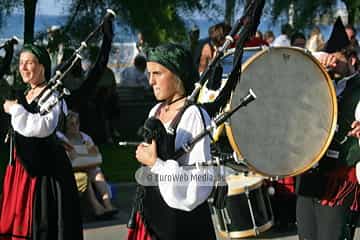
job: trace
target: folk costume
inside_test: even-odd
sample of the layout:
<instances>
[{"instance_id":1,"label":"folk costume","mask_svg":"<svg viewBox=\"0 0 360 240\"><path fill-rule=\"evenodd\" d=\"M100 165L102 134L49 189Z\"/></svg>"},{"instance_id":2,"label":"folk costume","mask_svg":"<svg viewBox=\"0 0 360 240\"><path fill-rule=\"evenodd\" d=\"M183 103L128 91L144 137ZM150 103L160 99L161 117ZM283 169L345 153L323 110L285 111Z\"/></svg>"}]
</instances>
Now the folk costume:
<instances>
[{"instance_id":1,"label":"folk costume","mask_svg":"<svg viewBox=\"0 0 360 240\"><path fill-rule=\"evenodd\" d=\"M156 139L158 158L149 171L159 179L148 186L139 186L137 194L137 211L135 217L135 224L129 229L128 240L173 240L190 238L195 239L216 239L209 208L206 200L211 193L214 179L212 170L197 165L210 159L210 138L206 137L199 141L190 152L177 159L170 159L174 152L201 132L211 122L208 114L202 109L194 105L185 105L170 122L163 124L157 118L159 111L164 103L159 103L150 111L149 118L145 124L144 129L151 121L158 122L162 130L161 139ZM160 63L182 79L186 94L190 93L197 76L196 70L192 65L190 54L178 45L171 44L160 46L149 52L147 61ZM166 178L169 176L179 176L178 180ZM195 176L205 176L209 177L200 179ZM188 166L192 166L189 170Z\"/></svg>"},{"instance_id":2,"label":"folk costume","mask_svg":"<svg viewBox=\"0 0 360 240\"><path fill-rule=\"evenodd\" d=\"M63 108L61 103L56 104L50 112L41 116L35 100L28 104L24 93L17 97L18 103L10 107L11 123L13 130L12 139L14 143L13 153L6 170L3 185L2 198L0 202L0 240L18 240L22 239L41 240L79 240L83 239L82 227L79 207L79 203L75 181L70 163L61 144L56 140L55 131ZM44 66L46 80L50 79L50 57L44 48L34 45L25 45L23 51L28 51L35 55L40 63ZM55 92L49 100L56 97Z\"/></svg>"},{"instance_id":3,"label":"folk costume","mask_svg":"<svg viewBox=\"0 0 360 240\"><path fill-rule=\"evenodd\" d=\"M334 81L338 102L338 119L336 131L332 141L325 155L319 162L317 166L300 176L297 180L297 190L298 194L297 207L297 214L298 230L300 239L316 239L320 240L324 239L352 239L353 231L351 224L355 221L360 209L360 186L357 181L355 167L360 160L360 149L358 140L353 137L348 137L347 134L351 128L351 124L355 119L360 120L360 108L359 104L360 98L360 76L357 71L351 75L339 80ZM325 48L325 51L331 53L339 51L348 45L348 41L341 20L338 19L334 26L333 32ZM339 38L343 39L339 43Z\"/></svg>"}]
</instances>

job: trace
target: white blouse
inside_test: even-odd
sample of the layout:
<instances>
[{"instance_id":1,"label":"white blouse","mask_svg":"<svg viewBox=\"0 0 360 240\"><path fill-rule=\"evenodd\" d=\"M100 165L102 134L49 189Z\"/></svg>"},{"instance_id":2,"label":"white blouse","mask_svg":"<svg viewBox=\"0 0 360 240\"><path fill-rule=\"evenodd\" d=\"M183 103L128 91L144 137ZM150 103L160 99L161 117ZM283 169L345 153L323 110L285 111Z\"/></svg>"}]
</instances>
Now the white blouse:
<instances>
[{"instance_id":1,"label":"white blouse","mask_svg":"<svg viewBox=\"0 0 360 240\"><path fill-rule=\"evenodd\" d=\"M57 126L59 117L62 111L61 106L61 102L58 102L51 110L50 112L44 115L40 115L40 113L31 113L26 110L21 104L15 104L10 107L9 112L11 116L11 124L14 130L20 134L26 137L37 137L41 138L49 136L53 133ZM54 93L50 96L49 101L51 101L56 98L56 94ZM66 101L62 101L64 105Z\"/></svg>"},{"instance_id":2,"label":"white blouse","mask_svg":"<svg viewBox=\"0 0 360 240\"><path fill-rule=\"evenodd\" d=\"M178 160L182 166L179 166L178 162L171 159L163 160L158 158L151 169L151 172L159 175L158 182L161 195L164 200L170 207L186 211L191 211L205 201L206 201L210 194L214 183L214 172L212 167L204 166L198 166L190 169L182 165L190 165L211 160L210 143L210 138L207 136L196 143L191 152L184 155ZM204 130L204 124L198 107L194 106L190 106L185 110L176 130L175 149L177 150ZM210 125L210 118L203 109L202 111L206 126ZM160 104L157 104L150 112L149 117L154 116ZM171 176L183 176L181 182L175 178L168 178ZM167 129L169 124L165 124Z\"/></svg>"}]
</instances>

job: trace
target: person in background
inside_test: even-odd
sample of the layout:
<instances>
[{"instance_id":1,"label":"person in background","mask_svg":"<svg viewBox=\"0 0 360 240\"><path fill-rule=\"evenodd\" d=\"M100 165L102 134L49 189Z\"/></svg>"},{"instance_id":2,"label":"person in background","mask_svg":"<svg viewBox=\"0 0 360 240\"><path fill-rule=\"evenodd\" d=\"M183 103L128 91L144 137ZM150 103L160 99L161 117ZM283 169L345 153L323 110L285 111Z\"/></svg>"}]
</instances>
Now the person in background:
<instances>
[{"instance_id":1,"label":"person in background","mask_svg":"<svg viewBox=\"0 0 360 240\"><path fill-rule=\"evenodd\" d=\"M357 33L355 29L351 24L347 24L345 27L345 30L349 40L351 44L351 46L353 46L357 53L358 58L360 58L360 47L357 39L356 36Z\"/></svg>"},{"instance_id":2,"label":"person in background","mask_svg":"<svg viewBox=\"0 0 360 240\"><path fill-rule=\"evenodd\" d=\"M3 105L4 111L11 116L12 132L9 137L15 145L10 144L10 160L5 173L0 204L0 239L24 239L41 240L45 239L60 240L83 240L83 232L80 213L80 206L74 177L72 171L72 167L63 147L56 141L55 132L66 105L64 101L60 101L45 114L41 116L37 100L39 95L45 87L51 76L51 62L49 54L45 48L34 44L25 44L20 54L19 65L19 71L23 81L29 87L24 93L17 96L17 100L6 100ZM53 91L48 101L53 102L59 94Z\"/></svg>"},{"instance_id":3,"label":"person in background","mask_svg":"<svg viewBox=\"0 0 360 240\"><path fill-rule=\"evenodd\" d=\"M80 167L76 168L76 172L77 171L88 173L87 174L90 184L88 188L89 194L88 194L90 202L94 209L95 215L100 218L109 216L110 217L117 213L117 209L112 205L111 200L111 194L109 190L108 184L106 182L105 177L99 165L94 166L90 166ZM65 126L65 132L62 134L61 132L57 132L57 136L62 140L67 151L69 157L71 161L75 160L79 154L76 150L76 145L85 145L88 151L88 156L96 156L101 154L98 148L94 143L91 137L83 132L80 131L80 121L78 113L71 111L69 111L66 117ZM101 199L101 203L99 203L96 197L97 194L99 194Z\"/></svg>"},{"instance_id":4,"label":"person in background","mask_svg":"<svg viewBox=\"0 0 360 240\"><path fill-rule=\"evenodd\" d=\"M324 47L324 43L325 43L319 27L317 27L317 26L313 28L308 39L306 43L306 48L312 52L314 52L318 51Z\"/></svg>"},{"instance_id":5,"label":"person in background","mask_svg":"<svg viewBox=\"0 0 360 240\"><path fill-rule=\"evenodd\" d=\"M148 81L147 77L145 73L146 69L146 58L142 55L137 55L134 60L133 65L124 69L121 73L120 81L119 86L122 87L143 87L146 89L150 88L149 87Z\"/></svg>"},{"instance_id":6,"label":"person in background","mask_svg":"<svg viewBox=\"0 0 360 240\"><path fill-rule=\"evenodd\" d=\"M330 145L322 159L311 169L297 177L296 181L297 195L297 218L298 234L300 239L332 240L347 239L353 239L355 223L360 211L360 187L356 170L360 163L359 159L360 153L359 141L351 135L354 120L360 121L358 104L360 99L360 76L358 71L359 63L357 56L346 35L345 29L339 17L335 23L331 35L322 52L315 55L324 68L331 69L330 74L332 78L336 92L338 104L337 129Z\"/></svg>"},{"instance_id":7,"label":"person in background","mask_svg":"<svg viewBox=\"0 0 360 240\"><path fill-rule=\"evenodd\" d=\"M210 26L209 30L209 34L210 42L205 44L202 49L200 59L198 70L201 74L206 68L211 60L216 56L216 52L219 47L221 47L225 40L226 35L230 32L231 28L231 26L223 22Z\"/></svg>"},{"instance_id":8,"label":"person in background","mask_svg":"<svg viewBox=\"0 0 360 240\"><path fill-rule=\"evenodd\" d=\"M283 24L281 27L281 34L277 37L275 39L273 43L272 42L272 46L289 46L291 45L290 40L290 36L292 35L293 31L293 29L291 25L289 24Z\"/></svg>"},{"instance_id":9,"label":"person in background","mask_svg":"<svg viewBox=\"0 0 360 240\"><path fill-rule=\"evenodd\" d=\"M261 39L263 39L263 35L261 31L257 30L255 33L255 37Z\"/></svg>"},{"instance_id":10,"label":"person in background","mask_svg":"<svg viewBox=\"0 0 360 240\"><path fill-rule=\"evenodd\" d=\"M306 43L306 39L305 35L301 32L294 32L296 33L292 34L290 41L291 45L292 46L294 47L305 48Z\"/></svg>"},{"instance_id":11,"label":"person in background","mask_svg":"<svg viewBox=\"0 0 360 240\"><path fill-rule=\"evenodd\" d=\"M137 37L136 47L138 51L138 54L145 56L146 56L146 50L147 52L146 48L148 48L148 44L144 39L143 33L142 32L138 32Z\"/></svg>"},{"instance_id":12,"label":"person in background","mask_svg":"<svg viewBox=\"0 0 360 240\"><path fill-rule=\"evenodd\" d=\"M272 46L273 42L275 38L274 33L270 30L266 31L263 35L263 39L267 42L269 46Z\"/></svg>"},{"instance_id":13,"label":"person in background","mask_svg":"<svg viewBox=\"0 0 360 240\"><path fill-rule=\"evenodd\" d=\"M200 30L197 26L193 26L189 32L189 36L190 50L192 54L192 56L195 56L195 53L197 45L199 44Z\"/></svg>"}]
</instances>

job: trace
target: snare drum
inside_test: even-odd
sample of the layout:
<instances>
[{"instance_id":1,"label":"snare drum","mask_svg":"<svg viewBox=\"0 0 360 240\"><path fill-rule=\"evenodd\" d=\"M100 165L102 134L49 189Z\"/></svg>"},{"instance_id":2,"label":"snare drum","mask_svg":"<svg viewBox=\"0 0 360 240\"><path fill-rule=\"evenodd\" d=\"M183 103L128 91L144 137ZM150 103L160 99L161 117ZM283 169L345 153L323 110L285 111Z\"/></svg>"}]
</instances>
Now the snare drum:
<instances>
[{"instance_id":1,"label":"snare drum","mask_svg":"<svg viewBox=\"0 0 360 240\"><path fill-rule=\"evenodd\" d=\"M263 184L263 178L259 176L232 175L227 178L228 188L228 192L224 209L218 209L214 207L215 221L219 232L223 237L238 238L242 238L252 236L256 236L261 233L266 231L272 227L274 222L273 215L267 191Z\"/></svg>"}]
</instances>

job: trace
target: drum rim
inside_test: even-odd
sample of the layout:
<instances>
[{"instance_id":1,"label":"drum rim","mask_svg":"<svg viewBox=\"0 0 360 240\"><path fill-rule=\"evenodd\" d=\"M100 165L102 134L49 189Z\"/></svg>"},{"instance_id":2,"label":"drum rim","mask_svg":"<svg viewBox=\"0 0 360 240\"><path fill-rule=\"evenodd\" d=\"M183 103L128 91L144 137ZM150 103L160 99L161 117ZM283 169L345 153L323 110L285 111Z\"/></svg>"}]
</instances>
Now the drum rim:
<instances>
[{"instance_id":1,"label":"drum rim","mask_svg":"<svg viewBox=\"0 0 360 240\"><path fill-rule=\"evenodd\" d=\"M253 171L265 176L272 177L279 177L279 178L299 175L308 170L312 168L313 165L320 161L330 145L336 130L338 110L337 103L336 93L335 88L329 75L325 69L315 57L308 50L295 47L270 47L262 50L258 52L252 56L243 64L242 69L243 73L255 60L269 51L273 49L283 49L298 52L309 57L319 68L323 74L325 78L328 88L329 95L332 102L332 110L331 117L332 121L327 138L324 142L322 147L317 155L316 154L308 165L298 169L291 173L287 175L278 175L264 172L258 169L245 159L242 153L240 148L236 142L235 137L230 124L225 124L225 129L226 135L231 146L237 155L237 157L245 162L249 167ZM227 105L231 109L231 102L233 94L231 94L231 97Z\"/></svg>"},{"instance_id":2,"label":"drum rim","mask_svg":"<svg viewBox=\"0 0 360 240\"><path fill-rule=\"evenodd\" d=\"M237 238L241 238L246 237L255 236L259 235L259 233L262 233L270 229L274 224L274 220L272 217L272 219L268 221L268 222L258 227L258 234L254 229L243 230L241 231L231 231L227 232L225 231L219 230L220 235L221 235L224 237Z\"/></svg>"},{"instance_id":3,"label":"drum rim","mask_svg":"<svg viewBox=\"0 0 360 240\"><path fill-rule=\"evenodd\" d=\"M232 179L245 178L257 177L261 178L259 181L251 185L244 187L240 187L232 188L228 187L228 191L227 196L233 196L241 194L247 191L251 191L259 188L263 185L264 181L264 178L261 176L252 176L234 175L228 175L230 176L226 177L226 181L227 183L232 180L235 181Z\"/></svg>"}]
</instances>

